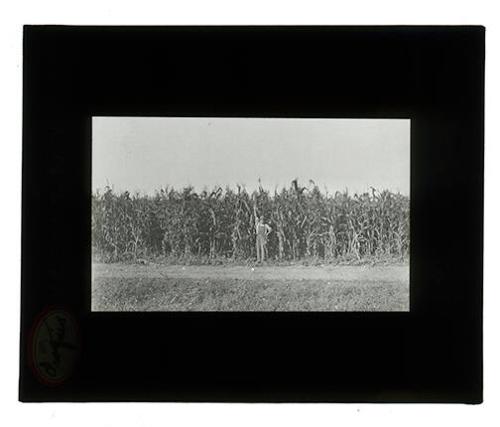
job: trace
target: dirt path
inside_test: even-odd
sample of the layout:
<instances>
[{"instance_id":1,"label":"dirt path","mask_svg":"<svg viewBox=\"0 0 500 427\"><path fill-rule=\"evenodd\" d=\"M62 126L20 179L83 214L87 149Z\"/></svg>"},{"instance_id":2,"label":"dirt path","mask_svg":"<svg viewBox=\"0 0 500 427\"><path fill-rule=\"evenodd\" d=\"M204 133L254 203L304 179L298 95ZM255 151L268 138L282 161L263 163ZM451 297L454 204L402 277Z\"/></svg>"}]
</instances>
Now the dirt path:
<instances>
[{"instance_id":1,"label":"dirt path","mask_svg":"<svg viewBox=\"0 0 500 427\"><path fill-rule=\"evenodd\" d=\"M394 281L409 283L409 267L405 265L377 266L263 266L256 267L236 266L192 266L152 264L144 265L122 264L93 264L93 277L100 278L161 278L216 279L231 279L254 280L260 281L265 280L279 280L288 281L295 280L354 281L368 283L377 283L387 281Z\"/></svg>"}]
</instances>

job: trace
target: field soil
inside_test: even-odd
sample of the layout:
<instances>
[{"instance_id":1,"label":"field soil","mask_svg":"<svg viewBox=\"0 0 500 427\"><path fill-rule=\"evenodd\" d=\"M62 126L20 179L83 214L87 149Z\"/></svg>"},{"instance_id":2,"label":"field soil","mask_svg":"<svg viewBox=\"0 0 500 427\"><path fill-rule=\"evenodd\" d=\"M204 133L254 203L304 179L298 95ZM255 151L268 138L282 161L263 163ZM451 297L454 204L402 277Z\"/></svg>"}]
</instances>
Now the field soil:
<instances>
[{"instance_id":1,"label":"field soil","mask_svg":"<svg viewBox=\"0 0 500 427\"><path fill-rule=\"evenodd\" d=\"M92 311L409 311L409 265L370 266L231 266L197 266L150 264L145 265L125 264L104 264L94 263L92 277Z\"/></svg>"}]
</instances>

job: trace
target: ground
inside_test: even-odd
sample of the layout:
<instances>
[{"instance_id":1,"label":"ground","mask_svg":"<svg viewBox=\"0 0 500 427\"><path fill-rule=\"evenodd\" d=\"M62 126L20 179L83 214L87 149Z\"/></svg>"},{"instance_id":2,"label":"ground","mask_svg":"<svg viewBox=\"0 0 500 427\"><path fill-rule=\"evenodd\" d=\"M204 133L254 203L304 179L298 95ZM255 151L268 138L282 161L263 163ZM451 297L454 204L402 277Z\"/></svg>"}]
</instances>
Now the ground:
<instances>
[{"instance_id":1,"label":"ground","mask_svg":"<svg viewBox=\"0 0 500 427\"><path fill-rule=\"evenodd\" d=\"M150 264L146 265L126 264L103 264L93 263L92 311L409 311L409 265L369 266L254 266L193 266Z\"/></svg>"}]
</instances>

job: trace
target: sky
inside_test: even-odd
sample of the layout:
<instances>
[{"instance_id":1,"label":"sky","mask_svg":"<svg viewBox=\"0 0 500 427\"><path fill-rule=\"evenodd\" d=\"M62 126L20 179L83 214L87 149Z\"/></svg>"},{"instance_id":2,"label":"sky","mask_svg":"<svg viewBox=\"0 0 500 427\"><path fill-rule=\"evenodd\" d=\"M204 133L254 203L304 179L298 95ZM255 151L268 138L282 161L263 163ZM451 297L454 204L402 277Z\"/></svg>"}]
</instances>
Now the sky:
<instances>
[{"instance_id":1,"label":"sky","mask_svg":"<svg viewBox=\"0 0 500 427\"><path fill-rule=\"evenodd\" d=\"M380 190L386 189L408 195L410 191L410 119L300 119L244 118L106 117L92 117L92 185L94 193L108 185L115 190L151 194L167 186L179 189L191 185L198 191L218 186L235 188L239 183L250 191L258 187L260 180L263 187L270 190L288 185L297 177L300 184L307 185L310 179L323 190L333 193L347 188L351 193L361 193L374 187Z\"/></svg>"}]
</instances>

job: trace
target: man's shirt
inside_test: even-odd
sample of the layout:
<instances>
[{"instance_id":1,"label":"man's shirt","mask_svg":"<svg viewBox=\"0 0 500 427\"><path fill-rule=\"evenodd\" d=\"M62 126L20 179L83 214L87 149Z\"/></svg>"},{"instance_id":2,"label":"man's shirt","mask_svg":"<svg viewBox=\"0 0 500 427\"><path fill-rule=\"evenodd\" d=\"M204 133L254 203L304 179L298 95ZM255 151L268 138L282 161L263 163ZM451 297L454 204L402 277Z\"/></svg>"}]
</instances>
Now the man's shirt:
<instances>
[{"instance_id":1,"label":"man's shirt","mask_svg":"<svg viewBox=\"0 0 500 427\"><path fill-rule=\"evenodd\" d=\"M266 237L268 233L271 229L269 226L263 223L257 223L256 228L256 232L257 236Z\"/></svg>"}]
</instances>

